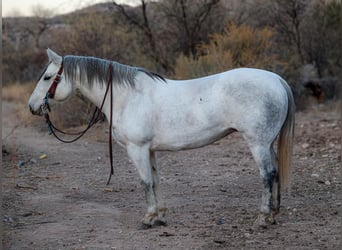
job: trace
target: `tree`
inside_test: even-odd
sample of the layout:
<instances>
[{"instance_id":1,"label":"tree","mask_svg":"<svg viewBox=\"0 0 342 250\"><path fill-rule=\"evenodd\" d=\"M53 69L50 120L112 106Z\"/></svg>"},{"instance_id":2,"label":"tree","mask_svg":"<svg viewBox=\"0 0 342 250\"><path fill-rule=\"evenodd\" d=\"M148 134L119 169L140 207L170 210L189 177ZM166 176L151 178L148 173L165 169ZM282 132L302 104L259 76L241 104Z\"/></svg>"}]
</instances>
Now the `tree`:
<instances>
[{"instance_id":1,"label":"tree","mask_svg":"<svg viewBox=\"0 0 342 250\"><path fill-rule=\"evenodd\" d=\"M333 76L337 75L341 72L342 64L342 56L340 47L340 43L342 35L342 21L341 17L342 9L342 5L340 0L323 1L321 0L314 3L312 10L305 18L303 24L302 34L304 38L303 41L303 50L307 59L307 61L316 66L318 77Z\"/></svg>"},{"instance_id":2,"label":"tree","mask_svg":"<svg viewBox=\"0 0 342 250\"><path fill-rule=\"evenodd\" d=\"M140 11L141 9L141 17L140 17L128 12L123 5L118 4L117 2L113 0L113 4L116 8L121 14L129 23L137 28L146 37L149 47L145 52L150 55L154 60L156 64L160 64L165 71L170 71L170 66L160 52L160 50L157 44L157 39L152 27L150 21L148 13L148 6L150 3L149 1L141 0Z\"/></svg>"},{"instance_id":3,"label":"tree","mask_svg":"<svg viewBox=\"0 0 342 250\"><path fill-rule=\"evenodd\" d=\"M187 0L155 1L151 1L141 0L141 5L133 9L120 5L113 1L114 6L125 19L130 24L137 29L144 38L142 44L147 45L145 49L146 54L154 60L156 64L161 66L163 73L172 71L175 55L182 52L187 55L195 55L197 51L196 47L200 42L208 40L208 35L218 30L214 29L220 24L222 29L223 23L221 18L214 17L213 13L218 12L220 0L196 0L196 4L192 1Z\"/></svg>"},{"instance_id":4,"label":"tree","mask_svg":"<svg viewBox=\"0 0 342 250\"><path fill-rule=\"evenodd\" d=\"M285 40L285 44L289 44L289 49L292 50L292 46L294 46L296 52L299 57L301 63L304 64L305 62L305 58L302 49L302 40L301 27L309 1L307 0L272 0L271 10L269 13L274 23L273 24L277 30Z\"/></svg>"},{"instance_id":5,"label":"tree","mask_svg":"<svg viewBox=\"0 0 342 250\"><path fill-rule=\"evenodd\" d=\"M47 9L40 5L37 5L32 8L32 12L34 15L32 19L29 24L25 27L28 33L29 32L30 33L34 40L34 47L36 51L39 51L40 47L40 39L43 33L49 28L49 24L48 21L49 19L52 15L52 11L48 9Z\"/></svg>"},{"instance_id":6,"label":"tree","mask_svg":"<svg viewBox=\"0 0 342 250\"><path fill-rule=\"evenodd\" d=\"M165 0L160 3L160 10L164 12L164 16L168 21L171 30L177 30L173 33L177 36L177 40L179 43L181 52L186 56L192 55L196 57L197 51L197 45L208 37L208 33L203 33L204 30L210 21L211 27L213 23L211 14L217 11L217 7L219 6L220 0L196 0L196 4L194 4L194 1L186 0ZM212 31L218 31L213 28L212 26ZM215 16L216 21L219 16ZM222 24L222 19L220 21Z\"/></svg>"},{"instance_id":7,"label":"tree","mask_svg":"<svg viewBox=\"0 0 342 250\"><path fill-rule=\"evenodd\" d=\"M70 21L68 30L64 30L67 34L66 39L61 46L63 46L63 50L69 53L72 51L73 54L84 55L89 55L99 57L105 57L109 56L110 51L109 44L112 44L114 37L111 31L113 29L112 18L108 15L103 14L99 13L90 13L86 15L81 15L74 21Z\"/></svg>"}]
</instances>

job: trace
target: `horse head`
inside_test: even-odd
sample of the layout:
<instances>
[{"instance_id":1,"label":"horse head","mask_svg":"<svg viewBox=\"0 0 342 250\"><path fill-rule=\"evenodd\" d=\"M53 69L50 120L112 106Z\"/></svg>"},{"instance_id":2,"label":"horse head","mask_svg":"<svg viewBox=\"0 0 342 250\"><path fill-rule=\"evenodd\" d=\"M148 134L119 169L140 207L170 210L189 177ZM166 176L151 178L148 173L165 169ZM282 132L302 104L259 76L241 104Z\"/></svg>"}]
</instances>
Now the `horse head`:
<instances>
[{"instance_id":1,"label":"horse head","mask_svg":"<svg viewBox=\"0 0 342 250\"><path fill-rule=\"evenodd\" d=\"M48 98L52 99L56 101L62 101L66 99L72 92L72 87L71 83L66 81L65 76L63 70L63 58L56 53L50 49L47 49L47 53L49 60L37 82L37 84L34 90L29 99L29 103L28 103L31 113L37 115L43 115L48 107Z\"/></svg>"}]
</instances>

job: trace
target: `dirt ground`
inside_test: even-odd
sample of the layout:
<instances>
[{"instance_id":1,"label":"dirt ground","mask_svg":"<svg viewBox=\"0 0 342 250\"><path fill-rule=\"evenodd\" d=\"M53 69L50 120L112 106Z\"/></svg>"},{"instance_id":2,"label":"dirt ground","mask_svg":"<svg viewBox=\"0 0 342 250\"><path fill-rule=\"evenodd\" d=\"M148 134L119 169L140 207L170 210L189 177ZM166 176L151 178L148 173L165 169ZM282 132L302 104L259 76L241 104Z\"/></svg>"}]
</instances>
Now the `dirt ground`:
<instances>
[{"instance_id":1,"label":"dirt ground","mask_svg":"<svg viewBox=\"0 0 342 250\"><path fill-rule=\"evenodd\" d=\"M341 178L340 174L341 150L341 125L339 113L323 107L296 114L293 183L291 192L282 196L281 212L277 217L277 224L264 229L254 229L253 223L257 216L260 202L261 184L258 171L248 149L241 136L237 133L230 135L222 140L204 148L179 152L161 152L157 154L161 178L161 191L168 207L167 225L144 230L139 227L145 211L144 193L136 171L123 149L114 144L114 159L115 173L109 186L105 185L109 171L108 148L107 140L108 134L107 124L97 125L81 140L72 144L62 144L48 134L43 119L37 117L36 127L23 127L18 119L13 104L3 101L3 196L4 249L190 249L340 249L341 231Z\"/></svg>"}]
</instances>

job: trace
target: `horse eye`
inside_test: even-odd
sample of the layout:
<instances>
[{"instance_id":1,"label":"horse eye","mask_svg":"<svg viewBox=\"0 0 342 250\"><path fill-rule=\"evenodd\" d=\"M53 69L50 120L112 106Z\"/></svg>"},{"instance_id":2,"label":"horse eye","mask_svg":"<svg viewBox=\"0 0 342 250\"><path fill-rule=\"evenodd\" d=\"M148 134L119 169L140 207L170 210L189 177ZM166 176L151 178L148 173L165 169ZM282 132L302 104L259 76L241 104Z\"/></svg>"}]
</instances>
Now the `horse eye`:
<instances>
[{"instance_id":1,"label":"horse eye","mask_svg":"<svg viewBox=\"0 0 342 250\"><path fill-rule=\"evenodd\" d=\"M45 76L44 78L45 82L46 80L50 80L52 76Z\"/></svg>"}]
</instances>

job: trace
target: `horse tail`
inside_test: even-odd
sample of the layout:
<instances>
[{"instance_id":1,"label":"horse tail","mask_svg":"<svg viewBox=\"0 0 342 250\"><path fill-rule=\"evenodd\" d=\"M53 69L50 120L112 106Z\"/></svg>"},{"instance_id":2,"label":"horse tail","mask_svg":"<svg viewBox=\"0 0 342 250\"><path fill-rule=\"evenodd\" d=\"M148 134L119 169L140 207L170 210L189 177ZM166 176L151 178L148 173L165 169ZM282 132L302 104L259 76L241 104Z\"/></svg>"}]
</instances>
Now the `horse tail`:
<instances>
[{"instance_id":1,"label":"horse tail","mask_svg":"<svg viewBox=\"0 0 342 250\"><path fill-rule=\"evenodd\" d=\"M278 161L279 183L281 190L289 190L291 183L292 162L293 140L294 134L295 112L295 104L293 95L291 89L284 79L279 78L287 93L288 103L287 115L283 125L279 134L277 153L278 155Z\"/></svg>"}]
</instances>

